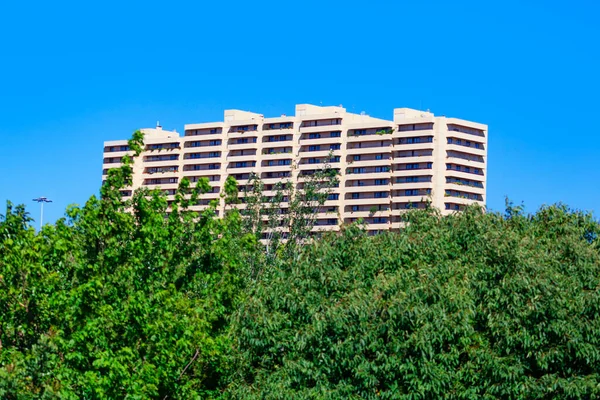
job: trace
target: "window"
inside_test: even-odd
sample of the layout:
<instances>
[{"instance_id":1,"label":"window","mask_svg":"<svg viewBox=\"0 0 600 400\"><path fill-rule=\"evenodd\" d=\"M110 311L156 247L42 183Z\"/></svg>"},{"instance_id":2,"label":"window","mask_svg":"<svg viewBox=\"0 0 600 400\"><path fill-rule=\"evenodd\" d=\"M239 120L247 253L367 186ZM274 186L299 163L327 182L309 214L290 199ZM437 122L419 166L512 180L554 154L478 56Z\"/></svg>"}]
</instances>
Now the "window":
<instances>
[{"instance_id":1,"label":"window","mask_svg":"<svg viewBox=\"0 0 600 400\"><path fill-rule=\"evenodd\" d=\"M354 212L359 211L359 206L357 205L353 205L352 207L352 211Z\"/></svg>"},{"instance_id":2,"label":"window","mask_svg":"<svg viewBox=\"0 0 600 400\"><path fill-rule=\"evenodd\" d=\"M316 164L320 163L320 160L316 158L309 158L308 161L309 164Z\"/></svg>"},{"instance_id":3,"label":"window","mask_svg":"<svg viewBox=\"0 0 600 400\"><path fill-rule=\"evenodd\" d=\"M353 173L356 174L361 174L366 173L366 168L362 167L360 168L353 168Z\"/></svg>"},{"instance_id":4,"label":"window","mask_svg":"<svg viewBox=\"0 0 600 400\"><path fill-rule=\"evenodd\" d=\"M340 150L340 144L331 144L329 149L332 150Z\"/></svg>"},{"instance_id":5,"label":"window","mask_svg":"<svg viewBox=\"0 0 600 400\"><path fill-rule=\"evenodd\" d=\"M381 160L383 159L383 155L381 154L377 154L375 159L377 160Z\"/></svg>"},{"instance_id":6,"label":"window","mask_svg":"<svg viewBox=\"0 0 600 400\"><path fill-rule=\"evenodd\" d=\"M353 199L359 199L360 195L359 193L353 193L351 194L352 198Z\"/></svg>"},{"instance_id":7,"label":"window","mask_svg":"<svg viewBox=\"0 0 600 400\"><path fill-rule=\"evenodd\" d=\"M360 155L354 155L353 158L354 161L360 161L361 157Z\"/></svg>"},{"instance_id":8,"label":"window","mask_svg":"<svg viewBox=\"0 0 600 400\"><path fill-rule=\"evenodd\" d=\"M387 166L382 166L380 167L375 167L375 171L376 173L389 172L389 167Z\"/></svg>"},{"instance_id":9,"label":"window","mask_svg":"<svg viewBox=\"0 0 600 400\"><path fill-rule=\"evenodd\" d=\"M236 144L243 144L248 143L248 138L240 138L239 140L238 138Z\"/></svg>"},{"instance_id":10,"label":"window","mask_svg":"<svg viewBox=\"0 0 600 400\"><path fill-rule=\"evenodd\" d=\"M387 179L376 179L375 181L375 185L387 185L388 183Z\"/></svg>"},{"instance_id":11,"label":"window","mask_svg":"<svg viewBox=\"0 0 600 400\"><path fill-rule=\"evenodd\" d=\"M309 139L317 139L321 138L321 134L319 133L310 133L309 135Z\"/></svg>"},{"instance_id":12,"label":"window","mask_svg":"<svg viewBox=\"0 0 600 400\"><path fill-rule=\"evenodd\" d=\"M327 225L336 225L337 223L337 219L328 219L327 221Z\"/></svg>"},{"instance_id":13,"label":"window","mask_svg":"<svg viewBox=\"0 0 600 400\"><path fill-rule=\"evenodd\" d=\"M220 156L220 152L210 152L208 157L211 158L221 157Z\"/></svg>"},{"instance_id":14,"label":"window","mask_svg":"<svg viewBox=\"0 0 600 400\"><path fill-rule=\"evenodd\" d=\"M429 162L427 164L427 169L432 169L432 164L433 163Z\"/></svg>"},{"instance_id":15,"label":"window","mask_svg":"<svg viewBox=\"0 0 600 400\"><path fill-rule=\"evenodd\" d=\"M211 170L215 169L219 169L219 164L209 164L209 168L207 169Z\"/></svg>"},{"instance_id":16,"label":"window","mask_svg":"<svg viewBox=\"0 0 600 400\"><path fill-rule=\"evenodd\" d=\"M339 198L339 194L335 193L333 194L329 194L328 196L328 200L338 200Z\"/></svg>"},{"instance_id":17,"label":"window","mask_svg":"<svg viewBox=\"0 0 600 400\"><path fill-rule=\"evenodd\" d=\"M375 192L374 195L375 198L384 198L388 197L388 193L386 192Z\"/></svg>"},{"instance_id":18,"label":"window","mask_svg":"<svg viewBox=\"0 0 600 400\"><path fill-rule=\"evenodd\" d=\"M387 223L387 218L383 217L377 217L373 218L373 223L377 224L378 223Z\"/></svg>"},{"instance_id":19,"label":"window","mask_svg":"<svg viewBox=\"0 0 600 400\"><path fill-rule=\"evenodd\" d=\"M415 164L406 164L406 169L409 170L415 169L419 169L419 164L417 163L413 163Z\"/></svg>"},{"instance_id":20,"label":"window","mask_svg":"<svg viewBox=\"0 0 600 400\"><path fill-rule=\"evenodd\" d=\"M366 135L367 133L366 129L358 129L354 131L355 135L359 136L360 135Z\"/></svg>"},{"instance_id":21,"label":"window","mask_svg":"<svg viewBox=\"0 0 600 400\"><path fill-rule=\"evenodd\" d=\"M337 131L333 132L331 132L330 135L332 137L341 137L341 132Z\"/></svg>"},{"instance_id":22,"label":"window","mask_svg":"<svg viewBox=\"0 0 600 400\"><path fill-rule=\"evenodd\" d=\"M417 196L419 194L418 191L419 190L413 189L411 190L405 190L405 196Z\"/></svg>"},{"instance_id":23,"label":"window","mask_svg":"<svg viewBox=\"0 0 600 400\"><path fill-rule=\"evenodd\" d=\"M333 156L335 157L331 157L329 160L330 163L335 163L340 162L340 156Z\"/></svg>"},{"instance_id":24,"label":"window","mask_svg":"<svg viewBox=\"0 0 600 400\"><path fill-rule=\"evenodd\" d=\"M452 138L447 138L447 142L448 144L452 144L453 142Z\"/></svg>"},{"instance_id":25,"label":"window","mask_svg":"<svg viewBox=\"0 0 600 400\"><path fill-rule=\"evenodd\" d=\"M211 129L210 130L210 134L215 134L217 133L217 129L215 128Z\"/></svg>"},{"instance_id":26,"label":"window","mask_svg":"<svg viewBox=\"0 0 600 400\"><path fill-rule=\"evenodd\" d=\"M314 146L309 146L309 151L320 151L320 145L312 145Z\"/></svg>"},{"instance_id":27,"label":"window","mask_svg":"<svg viewBox=\"0 0 600 400\"><path fill-rule=\"evenodd\" d=\"M209 142L209 146L214 146L221 145L221 140L212 140Z\"/></svg>"}]
</instances>

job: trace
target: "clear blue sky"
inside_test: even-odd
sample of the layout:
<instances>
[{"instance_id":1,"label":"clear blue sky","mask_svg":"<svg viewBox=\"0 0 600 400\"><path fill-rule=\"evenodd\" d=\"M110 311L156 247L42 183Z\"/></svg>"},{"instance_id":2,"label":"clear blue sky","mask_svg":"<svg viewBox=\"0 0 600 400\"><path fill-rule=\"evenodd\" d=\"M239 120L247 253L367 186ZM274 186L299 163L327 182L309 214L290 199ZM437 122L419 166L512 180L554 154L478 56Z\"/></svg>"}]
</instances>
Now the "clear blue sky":
<instances>
[{"instance_id":1,"label":"clear blue sky","mask_svg":"<svg viewBox=\"0 0 600 400\"><path fill-rule=\"evenodd\" d=\"M255 111L271 116L293 112L295 103L342 104L350 111L364 111L373 116L391 119L393 107L424 108L440 114L489 124L488 207L502 211L505 195L533 211L542 205L562 201L576 208L600 212L600 184L598 180L600 153L599 111L600 101L600 5L598 1L367 1L232 2L222 1L107 1L102 2L60 1L4 1L0 7L0 209L3 215L6 199L26 204L36 219L40 209L30 199L43 195L55 201L45 209L49 221L60 217L69 203L83 203L99 190L103 141L128 138L135 128L154 126L158 119L165 128L182 131L185 123L221 120L224 108L234 108Z\"/></svg>"}]
</instances>

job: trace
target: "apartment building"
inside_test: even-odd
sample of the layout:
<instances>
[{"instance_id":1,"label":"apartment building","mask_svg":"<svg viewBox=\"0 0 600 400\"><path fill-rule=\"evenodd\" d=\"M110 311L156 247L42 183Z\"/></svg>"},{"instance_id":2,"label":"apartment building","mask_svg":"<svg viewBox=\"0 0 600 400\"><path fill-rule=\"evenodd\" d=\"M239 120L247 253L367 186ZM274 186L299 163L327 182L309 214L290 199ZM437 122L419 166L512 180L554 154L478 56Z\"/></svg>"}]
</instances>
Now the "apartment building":
<instances>
[{"instance_id":1,"label":"apartment building","mask_svg":"<svg viewBox=\"0 0 600 400\"><path fill-rule=\"evenodd\" d=\"M433 113L406 108L395 108L392 120L379 119L363 114L348 113L344 107L324 107L306 104L296 105L295 115L266 118L261 114L237 110L225 110L223 122L187 124L183 135L160 128L144 129L145 149L134 165L133 189L140 187L161 188L171 197L182 178L187 176L193 183L205 176L209 181L213 191L205 194L196 209L206 208L211 200L218 200L220 205L217 211L221 216L224 208L220 193L227 176L233 176L243 186L254 173L264 181L266 191L272 191L275 183L288 180L297 184L327 163L339 171L339 184L330 195L317 219L316 230L338 230L341 222L350 223L362 218L371 233L400 227L401 214L411 208L423 208L430 204L446 214L462 210L466 205L476 203L486 206L487 142L487 125L454 118L436 117ZM104 142L103 172L120 165L121 158L129 152L126 140ZM129 189L124 195L132 195Z\"/></svg>"}]
</instances>

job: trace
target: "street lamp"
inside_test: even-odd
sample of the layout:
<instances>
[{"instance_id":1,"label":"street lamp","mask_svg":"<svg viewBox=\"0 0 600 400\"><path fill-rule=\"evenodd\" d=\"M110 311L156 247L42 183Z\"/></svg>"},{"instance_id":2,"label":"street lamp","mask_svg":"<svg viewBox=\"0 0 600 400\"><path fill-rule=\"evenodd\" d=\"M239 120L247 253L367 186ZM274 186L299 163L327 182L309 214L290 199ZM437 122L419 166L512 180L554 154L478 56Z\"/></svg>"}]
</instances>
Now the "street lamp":
<instances>
[{"instance_id":1,"label":"street lamp","mask_svg":"<svg viewBox=\"0 0 600 400\"><path fill-rule=\"evenodd\" d=\"M43 207L44 203L50 203L53 201L48 199L45 197L40 197L32 200L39 203L40 203L41 207L40 226L40 230L41 232L43 221Z\"/></svg>"}]
</instances>

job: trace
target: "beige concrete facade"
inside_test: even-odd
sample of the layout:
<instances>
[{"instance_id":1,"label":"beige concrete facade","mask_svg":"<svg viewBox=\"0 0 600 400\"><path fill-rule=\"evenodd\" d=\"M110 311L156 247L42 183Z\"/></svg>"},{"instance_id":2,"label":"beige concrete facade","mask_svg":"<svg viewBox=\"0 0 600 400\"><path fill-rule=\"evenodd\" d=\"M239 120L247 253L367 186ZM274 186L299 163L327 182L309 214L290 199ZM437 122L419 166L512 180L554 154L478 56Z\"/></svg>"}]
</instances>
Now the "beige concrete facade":
<instances>
[{"instance_id":1,"label":"beige concrete facade","mask_svg":"<svg viewBox=\"0 0 600 400\"><path fill-rule=\"evenodd\" d=\"M267 118L260 114L237 110L225 110L223 122L186 124L184 136L158 128L141 130L145 135L145 149L134 165L133 189L140 187L160 188L171 195L183 177L187 177L193 182L202 177L208 178L214 192L205 194L197 209L204 209L213 198L220 200L219 215L225 207L219 195L227 176L234 176L242 186L254 172L260 177L269 191L274 183L289 180L297 184L306 175L322 167L325 162L340 172L340 182L318 216L316 229L338 230L340 222L349 223L362 218L372 233L400 227L400 214L412 207L423 208L429 202L446 214L463 209L465 205L476 203L486 206L487 148L487 125L454 118L438 117L429 112L405 108L394 109L393 120L385 120L347 112L343 107L323 107L306 104L296 105L296 115ZM104 142L103 172L120 165L121 158L129 153L126 140Z\"/></svg>"}]
</instances>

